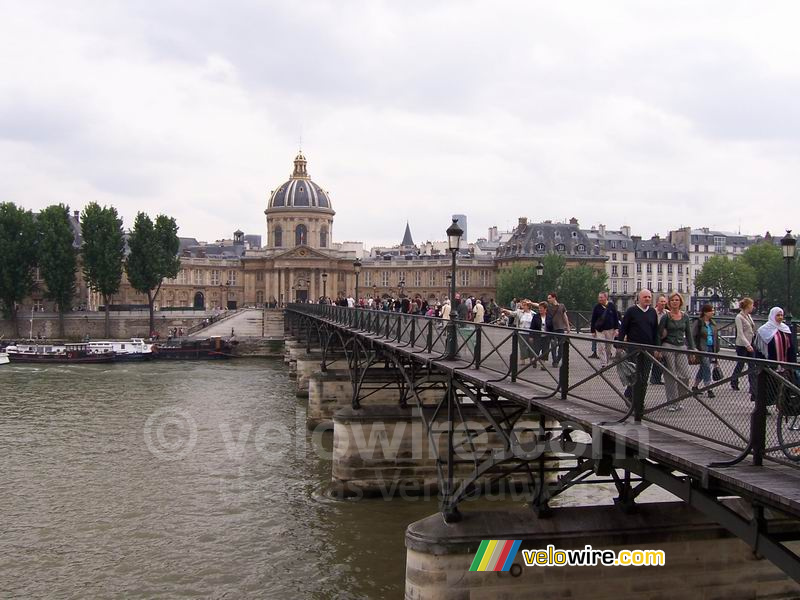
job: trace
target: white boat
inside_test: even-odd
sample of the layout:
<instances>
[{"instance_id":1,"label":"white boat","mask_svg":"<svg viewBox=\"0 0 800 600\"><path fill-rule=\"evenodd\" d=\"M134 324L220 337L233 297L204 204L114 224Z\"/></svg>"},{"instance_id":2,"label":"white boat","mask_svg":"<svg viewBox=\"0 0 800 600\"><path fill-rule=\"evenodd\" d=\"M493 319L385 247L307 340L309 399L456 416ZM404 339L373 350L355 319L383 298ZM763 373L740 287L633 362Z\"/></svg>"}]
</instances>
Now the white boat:
<instances>
[{"instance_id":1,"label":"white boat","mask_svg":"<svg viewBox=\"0 0 800 600\"><path fill-rule=\"evenodd\" d=\"M88 342L89 351L94 354L114 354L116 360L120 361L133 360L148 360L155 357L154 345L146 343L142 338L132 338L128 341L102 341Z\"/></svg>"},{"instance_id":2,"label":"white boat","mask_svg":"<svg viewBox=\"0 0 800 600\"><path fill-rule=\"evenodd\" d=\"M8 364L10 362L9 359L8 354L5 352L0 352L0 365Z\"/></svg>"}]
</instances>

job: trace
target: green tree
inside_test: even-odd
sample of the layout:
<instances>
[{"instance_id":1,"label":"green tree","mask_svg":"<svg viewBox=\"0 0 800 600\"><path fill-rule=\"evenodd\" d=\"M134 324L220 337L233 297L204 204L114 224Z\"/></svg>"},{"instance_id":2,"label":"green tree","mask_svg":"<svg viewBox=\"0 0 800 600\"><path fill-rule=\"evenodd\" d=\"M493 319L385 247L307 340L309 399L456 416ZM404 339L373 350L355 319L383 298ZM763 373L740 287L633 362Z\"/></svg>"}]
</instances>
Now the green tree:
<instances>
[{"instance_id":1,"label":"green tree","mask_svg":"<svg viewBox=\"0 0 800 600\"><path fill-rule=\"evenodd\" d=\"M565 260L561 255L550 254L543 257L542 262L544 267L542 277L536 276L536 264L514 264L510 269L499 272L497 282L497 301L502 306L507 306L512 298L527 298L535 301L544 300L548 292L556 290L560 279L565 269Z\"/></svg>"},{"instance_id":2,"label":"green tree","mask_svg":"<svg viewBox=\"0 0 800 600\"><path fill-rule=\"evenodd\" d=\"M36 250L37 242L36 227L32 212L21 209L12 203L0 203L0 305L5 316L12 319L16 338L20 336L17 314L17 307L30 293L33 283L33 273L36 266L37 254Z\"/></svg>"},{"instance_id":3,"label":"green tree","mask_svg":"<svg viewBox=\"0 0 800 600\"><path fill-rule=\"evenodd\" d=\"M696 275L695 282L696 287L715 291L722 299L725 306L729 306L734 299L750 295L756 287L756 275L752 266L739 257L731 259L726 256L712 256L703 266L700 272Z\"/></svg>"},{"instance_id":4,"label":"green tree","mask_svg":"<svg viewBox=\"0 0 800 600\"><path fill-rule=\"evenodd\" d=\"M134 289L147 296L149 308L149 331L154 332L154 303L164 279L176 277L180 267L180 260L177 255L179 249L178 228L174 219L163 215L158 216L154 224L147 214L140 212L137 216L128 241L129 251L125 266L129 282Z\"/></svg>"},{"instance_id":5,"label":"green tree","mask_svg":"<svg viewBox=\"0 0 800 600\"><path fill-rule=\"evenodd\" d=\"M607 275L605 270L597 270L587 265L580 265L566 270L561 278L559 289L559 301L565 304L570 310L581 311L590 311L595 304L599 292L607 290Z\"/></svg>"},{"instance_id":6,"label":"green tree","mask_svg":"<svg viewBox=\"0 0 800 600\"><path fill-rule=\"evenodd\" d=\"M775 277L776 270L782 263L782 254L779 247L769 242L761 242L750 247L742 254L741 259L751 266L754 272L754 289L758 291L758 305L760 310L764 309L769 284Z\"/></svg>"},{"instance_id":7,"label":"green tree","mask_svg":"<svg viewBox=\"0 0 800 600\"><path fill-rule=\"evenodd\" d=\"M123 224L114 207L101 207L96 203L92 202L85 207L81 217L82 247L82 266L83 274L88 284L93 291L102 295L105 311L105 336L110 338L109 307L111 296L119 291L122 275L125 243L123 233Z\"/></svg>"},{"instance_id":8,"label":"green tree","mask_svg":"<svg viewBox=\"0 0 800 600\"><path fill-rule=\"evenodd\" d=\"M40 212L36 220L38 232L38 262L42 278L46 285L45 296L56 303L59 316L59 336L64 339L64 313L71 309L76 290L77 251L75 247L75 235L69 220L69 208L61 204L49 206Z\"/></svg>"}]
</instances>

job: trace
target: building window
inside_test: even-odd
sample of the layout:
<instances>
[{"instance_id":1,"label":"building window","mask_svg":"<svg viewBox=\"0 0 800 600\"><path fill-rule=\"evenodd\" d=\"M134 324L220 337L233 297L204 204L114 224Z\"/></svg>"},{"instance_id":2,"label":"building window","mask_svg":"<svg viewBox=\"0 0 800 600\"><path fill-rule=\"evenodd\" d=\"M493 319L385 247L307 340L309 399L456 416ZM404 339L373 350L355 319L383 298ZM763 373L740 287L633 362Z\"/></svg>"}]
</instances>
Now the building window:
<instances>
[{"instance_id":1,"label":"building window","mask_svg":"<svg viewBox=\"0 0 800 600\"><path fill-rule=\"evenodd\" d=\"M403 271L401 271L397 273L397 283L399 284L401 281L407 284L410 282L406 281L406 273Z\"/></svg>"},{"instance_id":2,"label":"building window","mask_svg":"<svg viewBox=\"0 0 800 600\"><path fill-rule=\"evenodd\" d=\"M714 236L714 245L716 253L725 253L725 248L726 238L723 236Z\"/></svg>"},{"instance_id":3,"label":"building window","mask_svg":"<svg viewBox=\"0 0 800 600\"><path fill-rule=\"evenodd\" d=\"M232 286L238 285L237 284L237 271L235 270L229 270L228 273L228 284Z\"/></svg>"},{"instance_id":4,"label":"building window","mask_svg":"<svg viewBox=\"0 0 800 600\"><path fill-rule=\"evenodd\" d=\"M274 229L273 242L274 247L282 247L282 229L279 225Z\"/></svg>"},{"instance_id":5,"label":"building window","mask_svg":"<svg viewBox=\"0 0 800 600\"><path fill-rule=\"evenodd\" d=\"M436 286L436 271L431 270L430 272L429 270L429 285L432 286Z\"/></svg>"},{"instance_id":6,"label":"building window","mask_svg":"<svg viewBox=\"0 0 800 600\"><path fill-rule=\"evenodd\" d=\"M617 265L612 265L611 269L611 273L612 277L616 277L618 274L618 269Z\"/></svg>"},{"instance_id":7,"label":"building window","mask_svg":"<svg viewBox=\"0 0 800 600\"><path fill-rule=\"evenodd\" d=\"M652 263L647 263L646 268L646 272L649 273L647 274L652 273Z\"/></svg>"},{"instance_id":8,"label":"building window","mask_svg":"<svg viewBox=\"0 0 800 600\"><path fill-rule=\"evenodd\" d=\"M623 280L623 293L626 294L628 293L628 280Z\"/></svg>"},{"instance_id":9,"label":"building window","mask_svg":"<svg viewBox=\"0 0 800 600\"><path fill-rule=\"evenodd\" d=\"M623 252L622 257L623 262L627 262L628 258L628 254Z\"/></svg>"},{"instance_id":10,"label":"building window","mask_svg":"<svg viewBox=\"0 0 800 600\"><path fill-rule=\"evenodd\" d=\"M682 275L683 273L683 266L682 264L678 264L677 269L678 275Z\"/></svg>"},{"instance_id":11,"label":"building window","mask_svg":"<svg viewBox=\"0 0 800 600\"><path fill-rule=\"evenodd\" d=\"M628 275L628 265L623 265L622 268L622 273L623 277L627 277Z\"/></svg>"},{"instance_id":12,"label":"building window","mask_svg":"<svg viewBox=\"0 0 800 600\"><path fill-rule=\"evenodd\" d=\"M323 226L320 231L320 240L319 244L321 248L326 248L328 244L328 234L327 227Z\"/></svg>"},{"instance_id":13,"label":"building window","mask_svg":"<svg viewBox=\"0 0 800 600\"><path fill-rule=\"evenodd\" d=\"M663 290L663 284L661 279L660 278L657 282L657 290L658 292L662 292Z\"/></svg>"},{"instance_id":14,"label":"building window","mask_svg":"<svg viewBox=\"0 0 800 600\"><path fill-rule=\"evenodd\" d=\"M44 305L42 300L41 299L37 299L32 301L32 310L35 312L40 312L44 311Z\"/></svg>"},{"instance_id":15,"label":"building window","mask_svg":"<svg viewBox=\"0 0 800 600\"><path fill-rule=\"evenodd\" d=\"M612 253L612 261L617 261L617 253Z\"/></svg>"},{"instance_id":16,"label":"building window","mask_svg":"<svg viewBox=\"0 0 800 600\"><path fill-rule=\"evenodd\" d=\"M369 270L365 270L363 271L364 281L364 285L368 287L372 285L372 280L371 271Z\"/></svg>"},{"instance_id":17,"label":"building window","mask_svg":"<svg viewBox=\"0 0 800 600\"><path fill-rule=\"evenodd\" d=\"M537 243L535 247L536 251L541 253L545 251L545 244L541 243Z\"/></svg>"},{"instance_id":18,"label":"building window","mask_svg":"<svg viewBox=\"0 0 800 600\"><path fill-rule=\"evenodd\" d=\"M258 290L256 294L256 300L257 304L263 304L264 302L264 293L262 290Z\"/></svg>"},{"instance_id":19,"label":"building window","mask_svg":"<svg viewBox=\"0 0 800 600\"><path fill-rule=\"evenodd\" d=\"M307 244L307 227L303 224L298 224L295 229L295 246Z\"/></svg>"},{"instance_id":20,"label":"building window","mask_svg":"<svg viewBox=\"0 0 800 600\"><path fill-rule=\"evenodd\" d=\"M682 281L678 281L678 292L681 293L683 292L683 283Z\"/></svg>"},{"instance_id":21,"label":"building window","mask_svg":"<svg viewBox=\"0 0 800 600\"><path fill-rule=\"evenodd\" d=\"M382 287L388 287L389 285L389 281L390 275L389 271L383 271L381 274L381 283Z\"/></svg>"},{"instance_id":22,"label":"building window","mask_svg":"<svg viewBox=\"0 0 800 600\"><path fill-rule=\"evenodd\" d=\"M417 271L416 270L413 274L414 285L417 289L418 288L422 286L422 281L421 272Z\"/></svg>"},{"instance_id":23,"label":"building window","mask_svg":"<svg viewBox=\"0 0 800 600\"><path fill-rule=\"evenodd\" d=\"M651 292L653 288L652 284L652 280L648 280L647 283L647 289L651 290Z\"/></svg>"},{"instance_id":24,"label":"building window","mask_svg":"<svg viewBox=\"0 0 800 600\"><path fill-rule=\"evenodd\" d=\"M193 280L194 284L197 285L204 285L204 273L202 270L196 269L193 274L194 275Z\"/></svg>"},{"instance_id":25,"label":"building window","mask_svg":"<svg viewBox=\"0 0 800 600\"><path fill-rule=\"evenodd\" d=\"M636 273L639 274L641 273L641 263L636 263Z\"/></svg>"},{"instance_id":26,"label":"building window","mask_svg":"<svg viewBox=\"0 0 800 600\"><path fill-rule=\"evenodd\" d=\"M641 280L637 280L636 282L636 286L637 290L641 290L642 288L642 284Z\"/></svg>"},{"instance_id":27,"label":"building window","mask_svg":"<svg viewBox=\"0 0 800 600\"><path fill-rule=\"evenodd\" d=\"M584 253L586 250L586 248L584 244L578 244L576 248L577 252Z\"/></svg>"},{"instance_id":28,"label":"building window","mask_svg":"<svg viewBox=\"0 0 800 600\"><path fill-rule=\"evenodd\" d=\"M703 261L704 263L708 261L709 260L709 256L704 256L704 260Z\"/></svg>"},{"instance_id":29,"label":"building window","mask_svg":"<svg viewBox=\"0 0 800 600\"><path fill-rule=\"evenodd\" d=\"M657 263L657 273L660 274L663 272L663 263Z\"/></svg>"},{"instance_id":30,"label":"building window","mask_svg":"<svg viewBox=\"0 0 800 600\"><path fill-rule=\"evenodd\" d=\"M470 285L470 271L466 269L462 269L460 273L461 277L461 284L462 286L466 286Z\"/></svg>"},{"instance_id":31,"label":"building window","mask_svg":"<svg viewBox=\"0 0 800 600\"><path fill-rule=\"evenodd\" d=\"M694 257L694 264L698 264L699 262L699 257L700 256L696 255Z\"/></svg>"},{"instance_id":32,"label":"building window","mask_svg":"<svg viewBox=\"0 0 800 600\"><path fill-rule=\"evenodd\" d=\"M211 272L210 281L210 285L219 285L220 274L219 270L215 269L212 269Z\"/></svg>"},{"instance_id":33,"label":"building window","mask_svg":"<svg viewBox=\"0 0 800 600\"><path fill-rule=\"evenodd\" d=\"M615 294L617 293L617 280L615 279L616 280L612 280L612 293Z\"/></svg>"},{"instance_id":34,"label":"building window","mask_svg":"<svg viewBox=\"0 0 800 600\"><path fill-rule=\"evenodd\" d=\"M668 274L672 274L673 272L673 264L671 263L670 262L667 266L667 272Z\"/></svg>"},{"instance_id":35,"label":"building window","mask_svg":"<svg viewBox=\"0 0 800 600\"><path fill-rule=\"evenodd\" d=\"M178 284L186 284L187 282L187 271L183 269L181 269L178 273Z\"/></svg>"},{"instance_id":36,"label":"building window","mask_svg":"<svg viewBox=\"0 0 800 600\"><path fill-rule=\"evenodd\" d=\"M614 242L613 239L610 243L610 248L615 249L616 249L617 245L615 240Z\"/></svg>"},{"instance_id":37,"label":"building window","mask_svg":"<svg viewBox=\"0 0 800 600\"><path fill-rule=\"evenodd\" d=\"M257 271L256 274L256 281L261 282L263 282L264 278L264 272L262 271Z\"/></svg>"},{"instance_id":38,"label":"building window","mask_svg":"<svg viewBox=\"0 0 800 600\"><path fill-rule=\"evenodd\" d=\"M481 285L486 288L489 284L489 271L487 270L481 270L480 273L481 281Z\"/></svg>"},{"instance_id":39,"label":"building window","mask_svg":"<svg viewBox=\"0 0 800 600\"><path fill-rule=\"evenodd\" d=\"M555 248L557 252L565 252L566 248L564 244L562 243L560 243L556 245Z\"/></svg>"}]
</instances>

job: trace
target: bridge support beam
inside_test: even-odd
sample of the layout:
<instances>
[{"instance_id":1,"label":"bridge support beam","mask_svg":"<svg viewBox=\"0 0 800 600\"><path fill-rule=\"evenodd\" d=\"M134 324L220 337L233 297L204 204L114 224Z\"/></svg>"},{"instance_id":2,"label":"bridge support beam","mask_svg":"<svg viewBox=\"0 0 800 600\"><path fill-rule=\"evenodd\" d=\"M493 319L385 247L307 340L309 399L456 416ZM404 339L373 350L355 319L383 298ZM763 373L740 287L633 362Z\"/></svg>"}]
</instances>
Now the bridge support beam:
<instances>
[{"instance_id":1,"label":"bridge support beam","mask_svg":"<svg viewBox=\"0 0 800 600\"><path fill-rule=\"evenodd\" d=\"M762 598L779 599L798 598L800 587L769 561L758 558L744 542L682 503L644 503L635 515L626 514L612 506L553 508L553 519L536 519L526 510L465 512L462 522L446 525L439 513L410 525L407 530L406 597L421 600L460 600L466 598L544 599L569 597L575 600L616 600L635 597L639 600L654 600L658 598ZM666 566L525 566L521 549L546 549L551 544L557 549L584 549L587 544L596 550L665 550ZM520 547L509 572L481 572L469 570L481 541L494 539L520 539Z\"/></svg>"}]
</instances>

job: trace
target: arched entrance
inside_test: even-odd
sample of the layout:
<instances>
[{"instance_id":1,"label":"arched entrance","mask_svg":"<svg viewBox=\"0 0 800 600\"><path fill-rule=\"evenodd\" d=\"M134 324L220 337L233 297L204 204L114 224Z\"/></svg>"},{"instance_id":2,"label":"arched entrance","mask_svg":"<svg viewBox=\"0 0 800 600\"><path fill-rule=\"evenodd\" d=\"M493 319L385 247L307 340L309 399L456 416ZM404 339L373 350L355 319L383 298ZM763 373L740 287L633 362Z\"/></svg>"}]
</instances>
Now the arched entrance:
<instances>
[{"instance_id":1,"label":"arched entrance","mask_svg":"<svg viewBox=\"0 0 800 600\"><path fill-rule=\"evenodd\" d=\"M203 293L199 291L195 293L194 297L193 308L202 310L205 309L205 299Z\"/></svg>"}]
</instances>

